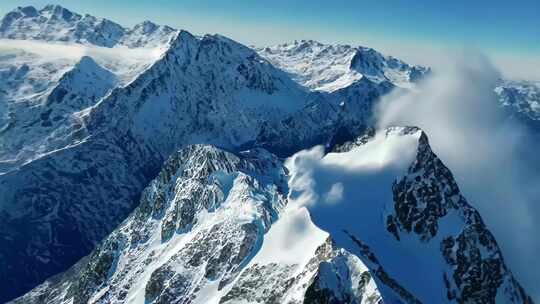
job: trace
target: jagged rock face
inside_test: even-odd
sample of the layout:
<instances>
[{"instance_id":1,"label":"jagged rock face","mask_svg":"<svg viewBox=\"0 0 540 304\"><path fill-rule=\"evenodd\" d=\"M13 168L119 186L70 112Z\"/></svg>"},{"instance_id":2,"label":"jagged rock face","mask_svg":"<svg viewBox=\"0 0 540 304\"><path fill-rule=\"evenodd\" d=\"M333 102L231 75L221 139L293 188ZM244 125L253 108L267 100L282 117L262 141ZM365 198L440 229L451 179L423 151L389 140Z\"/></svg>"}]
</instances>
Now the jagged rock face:
<instances>
[{"instance_id":1,"label":"jagged rock face","mask_svg":"<svg viewBox=\"0 0 540 304\"><path fill-rule=\"evenodd\" d=\"M215 141L229 147L255 137L257 131L252 128L263 115L271 113L276 118L280 108L288 109L291 104L275 104L286 96L288 102L302 103L303 91L266 62L260 60L254 52L225 38L210 36L198 39L184 32L162 58L126 87L117 88L96 104L59 128L64 136L50 136L55 145L45 146L53 153L41 154L39 158L14 171L10 171L0 177L0 189L2 204L2 231L11 236L3 239L2 254L6 265L1 275L6 280L24 280L31 286L88 253L93 246L119 223L133 207L144 186L156 175L163 161L175 149L191 142ZM68 101L73 104L66 115L71 114L81 107L92 103L90 98L83 98L87 90L81 89ZM62 97L63 103L53 102L61 91L59 84L57 93L52 95L50 107L60 107L71 97L69 93ZM55 111L43 110L46 121L54 121ZM59 135L43 125L39 130L46 134ZM292 94L288 96L284 85L288 80ZM257 103L252 106L240 106L241 101ZM27 225L28 221L44 222L44 225ZM77 100L85 100L87 104L79 105ZM267 99L258 104L258 96ZM20 268L6 268L19 263ZM63 79L69 83L69 74ZM49 104L44 102L43 109Z\"/></svg>"},{"instance_id":2,"label":"jagged rock face","mask_svg":"<svg viewBox=\"0 0 540 304\"><path fill-rule=\"evenodd\" d=\"M504 80L495 88L495 92L499 97L501 106L506 110L508 116L519 120L523 125L527 126L531 133L537 136L540 134L540 83L536 81L518 81Z\"/></svg>"},{"instance_id":3,"label":"jagged rock face","mask_svg":"<svg viewBox=\"0 0 540 304\"><path fill-rule=\"evenodd\" d=\"M354 303L362 304L379 303L381 297L367 269L356 257L341 249L337 249L329 237L324 243L317 248L313 256L300 272L295 269L295 265L274 263L260 265L255 263L245 270L226 295L221 298L220 303L236 303L240 302L255 303Z\"/></svg>"},{"instance_id":4,"label":"jagged rock face","mask_svg":"<svg viewBox=\"0 0 540 304\"><path fill-rule=\"evenodd\" d=\"M256 303L281 303L283 297L287 291L293 284L293 267L289 265L282 265L275 263L273 264L259 265L255 264L242 273L242 275L228 293L221 299L220 303L234 303L244 301L252 301Z\"/></svg>"},{"instance_id":5,"label":"jagged rock face","mask_svg":"<svg viewBox=\"0 0 540 304\"><path fill-rule=\"evenodd\" d=\"M3 228L10 237L6 241L4 256L7 264L18 256L21 265L16 276L8 271L1 274L6 278L23 278L32 285L84 255L130 211L144 186L157 174L161 164L175 149L194 142L210 142L233 149L240 147L261 146L283 155L289 155L301 148L314 144L328 142L338 130L354 130L363 128L371 107L376 98L390 90L391 84L376 84L364 79L349 89L339 90L332 94L316 96L320 102L309 102L312 96L252 50L228 39L217 35L198 38L182 31L158 61L127 85L110 90L115 83L105 69L95 65L86 57L76 69L65 75L60 83L72 84L72 74L80 74L77 91L68 93L64 92L68 86L58 85L45 97L51 102L44 102L44 119L54 121L55 113L64 113L68 119L52 132L48 124L42 127L44 133L51 135L46 148L37 160L30 162L21 169L0 177L0 187L5 205L17 208L5 208L2 214ZM86 88L86 79L95 73L102 91L92 92ZM51 217L56 220L15 232L13 227L23 227L30 219L42 221ZM71 106L64 112L48 108L67 104ZM44 273L34 273L33 268L45 269ZM167 235L172 231L166 226L162 234ZM50 237L56 240L52 246L48 245ZM341 98L347 99L341 107ZM88 106L87 110L73 114Z\"/></svg>"},{"instance_id":6,"label":"jagged rock face","mask_svg":"<svg viewBox=\"0 0 540 304\"><path fill-rule=\"evenodd\" d=\"M158 176L144 191L139 206L129 218L98 247L75 277L61 283L68 291L65 296L74 299L75 303L86 303L100 290L108 285L107 292L92 300L105 303L128 300L126 293L140 292L139 296L160 303L168 303L172 297L190 299L191 289L202 284L201 279L226 281L238 271L237 267L251 254L256 243L283 204L283 196L278 189L285 186L284 172L276 159L262 151L255 151L242 157L208 146L191 146L173 155ZM268 178L264 182L250 177L257 174Z\"/></svg>"},{"instance_id":7,"label":"jagged rock face","mask_svg":"<svg viewBox=\"0 0 540 304\"><path fill-rule=\"evenodd\" d=\"M0 38L68 42L72 42L107 47L112 47L120 45L131 47L152 47L159 46L165 43L174 35L175 31L171 27L153 25L151 28L147 23L137 25L132 29L126 29L116 23L106 19L98 18L87 14L83 16L57 5L48 5L39 10L31 6L18 8L10 12L0 21Z\"/></svg>"},{"instance_id":8,"label":"jagged rock face","mask_svg":"<svg viewBox=\"0 0 540 304\"><path fill-rule=\"evenodd\" d=\"M417 138L416 145L409 144L398 150L400 154L406 155L406 149L415 151L412 163L401 173L391 171L391 175L383 178L369 172L369 180L380 179L389 183L385 188L371 190L375 195L368 196L373 203L370 207L375 210L373 214L342 217L340 223L328 223L321 212L330 213L332 207L307 206L312 212L314 223L331 232L332 237L339 239L338 244L357 254L368 267L375 278L384 300L389 302L399 300L405 303L532 303L532 299L526 294L505 264L502 254L493 236L486 227L477 211L467 203L449 170L431 150L426 134L416 128L402 128L397 138L394 129L383 131L386 135L369 134L338 148L340 152L327 156L329 162L349 153L359 153L356 157L369 161L369 154L362 155L360 151L373 151L380 139L386 137L387 145L396 147L400 143L395 139L403 136ZM356 198L360 204L367 199L360 196L343 197L344 201ZM354 186L361 189L367 184L364 179L356 177L361 183ZM353 205L340 206L337 202L336 208L350 209ZM392 150L385 150L386 158L391 159ZM423 274L411 273L406 269L414 269ZM396 168L397 163L388 164L388 168ZM358 227L372 227L370 232ZM389 174L380 168L380 175ZM351 186L352 182L344 185L345 189ZM367 169L370 163L361 163ZM361 177L362 168L356 174Z\"/></svg>"},{"instance_id":9,"label":"jagged rock face","mask_svg":"<svg viewBox=\"0 0 540 304\"><path fill-rule=\"evenodd\" d=\"M504 263L503 257L493 236L485 226L478 212L471 207L460 193L457 185L451 173L431 150L426 135L422 134L419 141L418 152L416 160L410 167L407 175L393 186L394 200L394 213L387 218L387 226L399 241L400 232L414 233L424 242L428 242L434 237L446 233L439 231L439 224L445 216L457 215L463 223L462 231L458 234L445 236L440 243L440 250L447 264L451 266L449 271L443 274L448 300L454 300L459 303L493 303L503 298L510 303L527 303L532 302L524 292Z\"/></svg>"},{"instance_id":10,"label":"jagged rock face","mask_svg":"<svg viewBox=\"0 0 540 304\"><path fill-rule=\"evenodd\" d=\"M419 235L420 239L427 242L438 234L438 220L448 214L449 210L463 208L467 205L465 200L459 193L459 189L451 173L433 153L430 148L426 137L423 133L419 139L418 154L415 162L409 171L409 175L392 186L394 206L394 212L388 215L386 223L389 231L393 233L397 240L400 240L399 231L413 232ZM421 180L422 178L431 178L430 182Z\"/></svg>"},{"instance_id":11,"label":"jagged rock face","mask_svg":"<svg viewBox=\"0 0 540 304\"><path fill-rule=\"evenodd\" d=\"M278 218L286 203L287 171L279 160L264 150L254 150L237 155L206 145L194 145L186 148L171 156L156 179L145 189L137 208L91 255L77 263L72 270L38 287L14 303L63 303L67 301L78 303L144 302L149 303L189 303L208 300L218 303L235 303L241 300L262 303L282 303L289 296L293 297L286 303L299 303L308 289L310 296L303 301L310 304L321 292L340 303L373 303L378 297L377 289L359 260L345 251L336 249L329 239L311 254L312 258L304 265L285 264L278 262L261 265L248 263L257 256L264 235Z\"/></svg>"},{"instance_id":12,"label":"jagged rock face","mask_svg":"<svg viewBox=\"0 0 540 304\"><path fill-rule=\"evenodd\" d=\"M536 82L522 81L505 81L494 90L499 95L503 106L514 108L516 112L522 113L532 120L540 120L540 84Z\"/></svg>"},{"instance_id":13,"label":"jagged rock face","mask_svg":"<svg viewBox=\"0 0 540 304\"><path fill-rule=\"evenodd\" d=\"M307 304L310 303L347 303L370 304L376 304L381 303L382 299L378 291L374 281L368 269L354 256L342 249L337 251L333 248L334 244L330 247L327 242L325 247L321 246L318 250L319 254L326 251L327 255L326 259L319 262L316 274L306 291L303 303Z\"/></svg>"}]
</instances>

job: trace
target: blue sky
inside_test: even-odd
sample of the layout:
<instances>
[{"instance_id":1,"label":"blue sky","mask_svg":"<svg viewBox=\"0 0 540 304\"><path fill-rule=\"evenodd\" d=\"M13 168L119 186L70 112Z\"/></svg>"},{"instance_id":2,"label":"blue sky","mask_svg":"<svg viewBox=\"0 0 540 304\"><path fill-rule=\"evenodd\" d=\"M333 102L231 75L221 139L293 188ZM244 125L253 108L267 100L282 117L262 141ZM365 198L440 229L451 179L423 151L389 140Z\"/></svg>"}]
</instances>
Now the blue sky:
<instances>
[{"instance_id":1,"label":"blue sky","mask_svg":"<svg viewBox=\"0 0 540 304\"><path fill-rule=\"evenodd\" d=\"M490 54L511 58L540 58L540 0L491 1L483 0L467 1L463 0L445 1L419 0L410 1L386 0L371 1L361 0L310 0L288 1L284 0L262 1L237 0L233 1L211 0L139 0L135 1L121 0L63 0L27 0L23 1L0 1L0 13L4 14L16 6L33 5L40 8L48 3L59 4L80 13L87 13L108 18L128 26L147 19L163 24L185 29L198 34L207 33L221 33L246 44L263 45L298 39L313 39L325 42L337 42L371 46L386 52L411 58L415 61L422 61L424 53L434 53L427 50L465 47L479 49Z\"/></svg>"}]
</instances>

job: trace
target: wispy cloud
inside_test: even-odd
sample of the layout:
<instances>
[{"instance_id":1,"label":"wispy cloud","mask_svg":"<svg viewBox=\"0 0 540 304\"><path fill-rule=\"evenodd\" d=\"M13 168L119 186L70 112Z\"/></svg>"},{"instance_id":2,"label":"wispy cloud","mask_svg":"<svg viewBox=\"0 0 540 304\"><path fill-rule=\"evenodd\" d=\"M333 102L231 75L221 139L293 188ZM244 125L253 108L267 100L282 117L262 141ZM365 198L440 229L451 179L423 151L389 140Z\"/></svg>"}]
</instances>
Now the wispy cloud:
<instances>
[{"instance_id":1,"label":"wispy cloud","mask_svg":"<svg viewBox=\"0 0 540 304\"><path fill-rule=\"evenodd\" d=\"M12 59L19 65L30 63L31 65L40 64L47 64L54 63L59 66L70 67L84 56L88 56L92 58L99 64L114 73L124 82L130 81L134 77L143 69L156 60L162 55L165 50L164 48L142 48L132 49L125 47L120 47L110 48L70 43L60 43L26 40L20 40L0 39L0 56L11 56L16 55Z\"/></svg>"},{"instance_id":2,"label":"wispy cloud","mask_svg":"<svg viewBox=\"0 0 540 304\"><path fill-rule=\"evenodd\" d=\"M129 62L131 60L137 60L137 61L156 58L161 54L162 50L156 49L146 49L142 48L132 49L125 47L108 48L88 45L46 42L27 40L22 40L0 39L0 51L4 51L21 50L41 56L50 59L76 59L85 56L107 59L115 59L122 58Z\"/></svg>"},{"instance_id":3,"label":"wispy cloud","mask_svg":"<svg viewBox=\"0 0 540 304\"><path fill-rule=\"evenodd\" d=\"M540 214L540 165L537 158L538 140L528 133L527 129L515 121L511 121L502 113L493 90L500 76L494 65L484 56L475 52L464 52L458 56L448 59L449 64L420 86L420 90L406 93L396 92L382 101L376 117L381 128L391 125L417 125L426 131L434 150L451 170L454 174L464 194L473 206L479 210L489 228L495 235L510 267L530 293L540 297L540 267L530 267L538 264L538 252L540 252L540 239L533 236L537 233Z\"/></svg>"}]
</instances>

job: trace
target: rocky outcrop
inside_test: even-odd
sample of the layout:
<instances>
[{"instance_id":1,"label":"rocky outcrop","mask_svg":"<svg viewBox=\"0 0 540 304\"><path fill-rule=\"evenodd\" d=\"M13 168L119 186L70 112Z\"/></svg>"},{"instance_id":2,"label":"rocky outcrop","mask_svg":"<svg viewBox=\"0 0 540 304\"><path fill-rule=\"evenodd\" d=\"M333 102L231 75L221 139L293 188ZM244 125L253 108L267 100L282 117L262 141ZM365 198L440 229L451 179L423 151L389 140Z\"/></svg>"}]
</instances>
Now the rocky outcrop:
<instances>
[{"instance_id":1,"label":"rocky outcrop","mask_svg":"<svg viewBox=\"0 0 540 304\"><path fill-rule=\"evenodd\" d=\"M75 265L76 271L71 270L53 281L48 281L22 298L18 299L14 303L38 303L45 299L49 303L61 303L70 299L75 303L101 303L139 301L150 303L188 303L205 296L204 290L211 289L218 294L216 301L232 303L241 299L257 300L262 303L281 303L293 290L301 296L308 287L305 283L311 281L310 298L322 290L336 299L355 299L365 296L372 298L378 294L372 282L364 276L358 280L360 270L367 271L358 259L334 247L329 240L320 247L306 265L289 265L277 262L265 265L248 265L259 249L264 235L279 216L286 203L287 171L276 157L259 148L238 155L206 145L193 145L175 153L165 164L158 176L144 191L137 209L89 256ZM336 281L327 277L334 276L341 282L337 288L328 283Z\"/></svg>"},{"instance_id":2,"label":"rocky outcrop","mask_svg":"<svg viewBox=\"0 0 540 304\"><path fill-rule=\"evenodd\" d=\"M329 237L325 242L318 247L310 260L300 271L293 265L285 265L277 263L272 263L263 265L255 264L244 270L239 278L226 295L221 298L220 303L235 303L239 302L260 303L314 303L342 303L375 304L380 302L381 297L369 272L359 259L342 249L337 248Z\"/></svg>"},{"instance_id":3,"label":"rocky outcrop","mask_svg":"<svg viewBox=\"0 0 540 304\"><path fill-rule=\"evenodd\" d=\"M10 237L2 241L5 245L0 248L18 248L3 253L6 263L17 265L17 274L11 273L6 266L0 277L9 280L26 281L30 286L67 267L86 254L134 208L143 188L158 172L169 155L189 143L211 143L236 151L257 147L263 147L283 157L310 145L331 142L343 130L345 138L364 127L371 108L377 98L391 89L391 84L376 84L363 79L355 85L331 95L312 95L251 49L219 35L196 37L182 30L170 43L169 48L154 64L125 86L103 91L106 95L95 104L78 114L74 122L61 129L64 136L54 137L53 145L43 145L48 151L19 169L0 177L0 193L6 206L18 206L2 213L2 227ZM160 230L164 238L170 237L177 224L185 228L192 225L190 201L180 206L176 215L170 213ZM51 105L62 105L66 102L92 101L92 95L84 85L76 97L59 88L51 98ZM57 110L43 112L44 120L53 123ZM26 225L30 221L41 221L43 225ZM341 106L337 100L342 97L349 99ZM53 221L43 219L56 214L60 215ZM93 66L86 58L81 67ZM58 240L50 246L49 236ZM95 68L100 76L104 69Z\"/></svg>"},{"instance_id":4,"label":"rocky outcrop","mask_svg":"<svg viewBox=\"0 0 540 304\"><path fill-rule=\"evenodd\" d=\"M420 303L426 301L408 286L413 286L414 278L395 277L392 273L400 272L386 267L384 260L377 257L386 250L398 250L412 246L431 250L445 262L439 266L443 270L438 279L443 282L445 299L449 302L464 303L532 303L532 299L528 296L507 267L495 239L483 222L480 215L461 194L458 186L451 172L431 149L427 135L417 128L405 128L401 133L405 136L419 133L416 156L402 177L397 177L392 186L392 202L387 205L389 210L384 212L386 231L392 235L395 241L391 244L378 245L375 251L351 232L346 232L356 245L363 260L379 282L379 286L387 286L406 303ZM342 146L340 150L349 151L370 142L369 134L349 144ZM383 253L387 259L389 253Z\"/></svg>"}]
</instances>

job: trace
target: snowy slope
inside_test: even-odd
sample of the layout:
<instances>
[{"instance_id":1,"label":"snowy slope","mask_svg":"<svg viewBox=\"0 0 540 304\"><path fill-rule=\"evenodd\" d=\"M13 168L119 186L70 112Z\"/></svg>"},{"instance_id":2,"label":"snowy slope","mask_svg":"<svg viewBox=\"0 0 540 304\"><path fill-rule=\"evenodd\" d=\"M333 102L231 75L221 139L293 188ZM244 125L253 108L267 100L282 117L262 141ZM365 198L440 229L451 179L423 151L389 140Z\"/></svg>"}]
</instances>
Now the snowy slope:
<instances>
[{"instance_id":1,"label":"snowy slope","mask_svg":"<svg viewBox=\"0 0 540 304\"><path fill-rule=\"evenodd\" d=\"M471 207L460 193L451 173L430 149L426 134L416 128L392 128L380 131L372 137L364 137L342 149L340 153L331 153L323 157L320 150L301 152L288 162L293 176L289 184L291 191L291 204L303 205L308 208L315 224L332 236L338 245L355 254L370 268L385 302L398 303L532 303L505 264L502 255L494 238L484 225L478 212Z\"/></svg>"},{"instance_id":2,"label":"snowy slope","mask_svg":"<svg viewBox=\"0 0 540 304\"><path fill-rule=\"evenodd\" d=\"M479 215L460 194L451 174L431 150L425 134L416 127L385 129L374 135L366 135L324 156L320 148L301 152L288 160L291 176L278 158L263 150L257 149L235 154L207 145L193 145L173 154L157 177L144 191L137 209L87 257L63 274L48 280L14 303L311 303L393 303L533 303L505 265L496 242L484 225Z\"/></svg>"},{"instance_id":3,"label":"snowy slope","mask_svg":"<svg viewBox=\"0 0 540 304\"><path fill-rule=\"evenodd\" d=\"M9 126L5 127L2 133L3 140L0 145L2 160L13 166L18 165L22 162L31 161L40 155L62 146L61 140L65 137L63 129L78 123L75 113L80 111L94 104L116 85L116 78L114 74L98 65L89 57L83 57L80 61L69 71L62 76L51 90L36 98L24 98L8 101L9 115L10 119Z\"/></svg>"},{"instance_id":4,"label":"snowy slope","mask_svg":"<svg viewBox=\"0 0 540 304\"><path fill-rule=\"evenodd\" d=\"M93 253L64 274L43 284L14 303L288 303L298 303L323 300L353 303L377 303L380 296L366 267L355 257L342 250L336 249L324 233L313 226L306 211L286 210L287 171L279 160L264 150L247 151L237 155L206 145L193 145L175 153L166 163L157 178L144 190L139 206ZM303 230L290 234L298 223L305 225Z\"/></svg>"},{"instance_id":5,"label":"snowy slope","mask_svg":"<svg viewBox=\"0 0 540 304\"><path fill-rule=\"evenodd\" d=\"M277 66L290 73L294 79L303 85L313 90L330 92L347 87L365 76L374 82L389 81L395 85L408 88L413 86L414 82L418 80L428 73L429 69L418 66L411 66L396 58L389 56L385 56L370 48L362 47L355 47L348 45L340 45L324 44L311 40L303 40L257 49L260 55L266 58Z\"/></svg>"},{"instance_id":6,"label":"snowy slope","mask_svg":"<svg viewBox=\"0 0 540 304\"><path fill-rule=\"evenodd\" d=\"M332 92L315 92L311 94L308 104L301 110L286 116L277 122L267 121L258 135L253 145L263 147L283 157L289 156L302 149L310 148L315 145L322 144L330 148L337 144L353 139L357 134L362 134L368 127L373 126L372 115L379 98L392 91L395 87L392 83L386 81L376 82L363 78L349 86Z\"/></svg>"},{"instance_id":7,"label":"snowy slope","mask_svg":"<svg viewBox=\"0 0 540 304\"><path fill-rule=\"evenodd\" d=\"M292 112L301 110L308 94L281 71L275 68L250 49L224 37L212 35L199 38L182 31L171 43L169 48L155 63L126 85L117 87L108 93L94 105L76 113L76 123L68 124L61 132L67 136L53 139L61 141L58 147L0 176L0 206L1 228L7 237L1 239L0 253L3 258L0 276L6 289L1 292L7 295L18 291L7 287L14 283L22 289L31 287L52 274L64 269L86 254L132 210L143 188L158 172L162 163L172 152L190 143L211 142L232 148L254 140L265 120L276 120ZM30 128L36 134L42 131L38 128ZM46 102L40 102L40 107L46 106Z\"/></svg>"},{"instance_id":8,"label":"snowy slope","mask_svg":"<svg viewBox=\"0 0 540 304\"><path fill-rule=\"evenodd\" d=\"M14 169L43 155L73 143L63 141L67 133L73 132L72 128L80 123L77 113L93 105L115 87L125 85L158 58L161 50L155 49L127 50L102 48L102 47L46 43L35 41L2 40L0 47L0 73L3 77L0 81L0 133L3 139L0 143L0 174Z\"/></svg>"},{"instance_id":9,"label":"snowy slope","mask_svg":"<svg viewBox=\"0 0 540 304\"><path fill-rule=\"evenodd\" d=\"M207 142L230 148L234 148L255 139L265 121L277 121L289 114L301 110L307 102L308 94L285 74L260 57L252 50L223 36L209 35L200 38L182 30L172 42L168 51L151 67L125 88L114 90L112 94L95 106L88 116L87 123L92 132L111 133L129 132L134 139L150 146L158 152L161 157L165 158L180 146L190 143Z\"/></svg>"}]
</instances>

